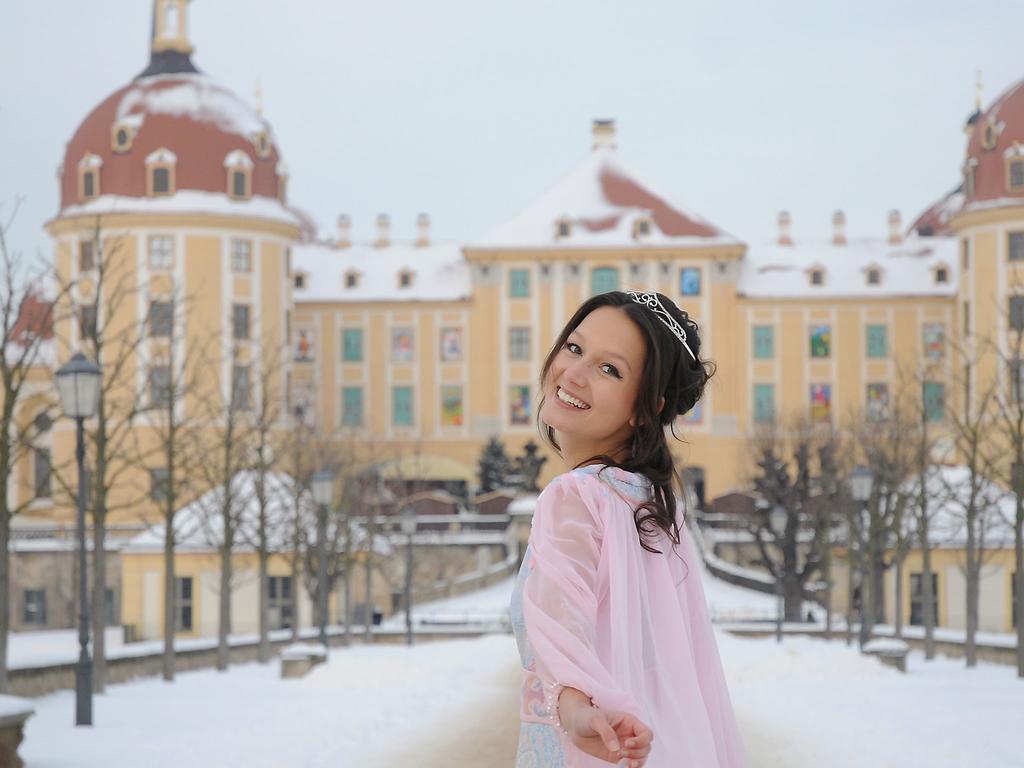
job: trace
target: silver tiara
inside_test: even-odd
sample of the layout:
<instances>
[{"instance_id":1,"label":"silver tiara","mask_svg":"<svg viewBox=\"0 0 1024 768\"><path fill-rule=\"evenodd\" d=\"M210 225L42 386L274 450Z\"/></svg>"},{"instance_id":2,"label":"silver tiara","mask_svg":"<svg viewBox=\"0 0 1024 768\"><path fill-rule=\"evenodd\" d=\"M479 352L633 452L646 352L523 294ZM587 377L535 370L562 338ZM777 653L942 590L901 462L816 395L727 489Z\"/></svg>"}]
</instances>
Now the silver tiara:
<instances>
[{"instance_id":1,"label":"silver tiara","mask_svg":"<svg viewBox=\"0 0 1024 768\"><path fill-rule=\"evenodd\" d=\"M668 328L679 340L695 363L698 359L688 344L686 332L682 325L665 310L656 293L640 293L633 291L628 292L633 301L649 308Z\"/></svg>"}]
</instances>

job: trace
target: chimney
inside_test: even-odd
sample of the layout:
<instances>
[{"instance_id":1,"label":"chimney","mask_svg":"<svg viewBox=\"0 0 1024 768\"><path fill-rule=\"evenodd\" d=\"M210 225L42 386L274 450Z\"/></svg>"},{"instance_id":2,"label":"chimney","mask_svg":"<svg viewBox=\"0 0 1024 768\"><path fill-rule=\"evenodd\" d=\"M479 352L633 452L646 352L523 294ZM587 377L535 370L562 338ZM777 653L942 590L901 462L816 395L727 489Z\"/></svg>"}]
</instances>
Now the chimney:
<instances>
[{"instance_id":1,"label":"chimney","mask_svg":"<svg viewBox=\"0 0 1024 768\"><path fill-rule=\"evenodd\" d=\"M420 213L417 218L417 237L415 243L416 247L427 247L430 243L430 216L426 213Z\"/></svg>"},{"instance_id":2,"label":"chimney","mask_svg":"<svg viewBox=\"0 0 1024 768\"><path fill-rule=\"evenodd\" d=\"M336 224L337 228L337 236L336 243L338 248L348 248L351 244L351 226L350 217L346 214L340 214L337 218Z\"/></svg>"},{"instance_id":3,"label":"chimney","mask_svg":"<svg viewBox=\"0 0 1024 768\"><path fill-rule=\"evenodd\" d=\"M778 217L778 245L792 245L793 243L791 236L791 218L789 212L784 210L779 212Z\"/></svg>"},{"instance_id":4,"label":"chimney","mask_svg":"<svg viewBox=\"0 0 1024 768\"><path fill-rule=\"evenodd\" d=\"M889 244L897 245L903 243L901 216L898 210L894 209L889 211L888 217L889 231L888 240Z\"/></svg>"},{"instance_id":5,"label":"chimney","mask_svg":"<svg viewBox=\"0 0 1024 768\"><path fill-rule=\"evenodd\" d=\"M833 244L842 246L847 244L845 229L846 221L844 211L838 210L834 212L832 219L833 227Z\"/></svg>"},{"instance_id":6,"label":"chimney","mask_svg":"<svg viewBox=\"0 0 1024 768\"><path fill-rule=\"evenodd\" d=\"M615 149L616 128L614 119L595 119L592 123L592 134L593 142L592 149L596 150L600 148Z\"/></svg>"},{"instance_id":7,"label":"chimney","mask_svg":"<svg viewBox=\"0 0 1024 768\"><path fill-rule=\"evenodd\" d=\"M386 247L390 245L390 220L388 214L382 213L377 215L377 239L375 243L375 247Z\"/></svg>"}]
</instances>

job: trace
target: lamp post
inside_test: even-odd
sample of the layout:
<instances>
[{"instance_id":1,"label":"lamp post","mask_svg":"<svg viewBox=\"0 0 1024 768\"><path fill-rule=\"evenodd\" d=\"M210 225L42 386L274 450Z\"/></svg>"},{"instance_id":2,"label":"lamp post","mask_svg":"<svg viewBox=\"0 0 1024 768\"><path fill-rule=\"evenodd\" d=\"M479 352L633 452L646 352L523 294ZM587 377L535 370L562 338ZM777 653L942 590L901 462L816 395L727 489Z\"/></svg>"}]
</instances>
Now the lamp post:
<instances>
[{"instance_id":1,"label":"lamp post","mask_svg":"<svg viewBox=\"0 0 1024 768\"><path fill-rule=\"evenodd\" d=\"M78 476L77 521L79 587L79 658L76 670L76 725L92 725L92 663L89 650L89 607L88 602L85 527L86 480L84 466L85 447L84 436L84 420L94 415L97 407L102 372L100 367L78 352L56 372L57 386L65 415L76 420L76 453Z\"/></svg>"},{"instance_id":2,"label":"lamp post","mask_svg":"<svg viewBox=\"0 0 1024 768\"><path fill-rule=\"evenodd\" d=\"M852 499L860 504L857 513L859 517L858 532L858 546L861 575L861 604L858 643L861 650L868 641L867 601L866 597L867 589L867 560L865 556L864 530L868 513L868 502L871 495L873 484L873 477L871 471L863 465L857 465L851 473L849 482Z\"/></svg>"},{"instance_id":3,"label":"lamp post","mask_svg":"<svg viewBox=\"0 0 1024 768\"><path fill-rule=\"evenodd\" d=\"M413 564L413 536L417 527L416 513L412 507L406 506L401 513L401 529L407 538L405 592L406 622L406 645L413 646L412 613L412 586Z\"/></svg>"},{"instance_id":4,"label":"lamp post","mask_svg":"<svg viewBox=\"0 0 1024 768\"><path fill-rule=\"evenodd\" d=\"M315 472L310 483L314 501L318 507L317 530L318 564L318 578L319 641L327 648L328 644L326 629L328 605L327 566L327 510L333 494L334 482L334 475L330 470L325 469Z\"/></svg>"},{"instance_id":5,"label":"lamp post","mask_svg":"<svg viewBox=\"0 0 1024 768\"><path fill-rule=\"evenodd\" d=\"M776 537L776 543L783 539L788 516L785 508L777 504L770 513L769 518L770 525ZM784 618L784 605L783 578L776 578L777 611L776 632L776 642L781 644L782 636L782 629ZM781 568L784 577L784 556Z\"/></svg>"}]
</instances>

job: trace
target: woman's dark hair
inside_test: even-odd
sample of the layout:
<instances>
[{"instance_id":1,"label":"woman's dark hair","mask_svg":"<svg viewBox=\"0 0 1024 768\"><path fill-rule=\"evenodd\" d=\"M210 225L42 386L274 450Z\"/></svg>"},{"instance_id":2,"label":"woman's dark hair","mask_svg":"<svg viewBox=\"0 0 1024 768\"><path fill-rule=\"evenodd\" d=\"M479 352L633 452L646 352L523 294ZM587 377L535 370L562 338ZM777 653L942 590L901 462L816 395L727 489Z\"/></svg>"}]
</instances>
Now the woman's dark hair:
<instances>
[{"instance_id":1,"label":"woman's dark hair","mask_svg":"<svg viewBox=\"0 0 1024 768\"><path fill-rule=\"evenodd\" d=\"M635 407L636 422L628 457L620 462L605 454L591 457L580 462L577 467L596 461L631 472L641 473L653 483L652 499L641 504L633 511L641 545L648 551L659 552L644 540L660 528L675 545L679 545L679 533L675 512L677 503L672 481L679 482L664 430L668 425L675 439L675 418L691 410L702 396L706 384L715 371L715 363L700 358L700 340L696 323L663 294L657 294L662 306L685 330L687 343L697 360L693 359L667 325L650 308L635 301L624 291L612 291L593 296L581 305L565 326L545 359L540 376L542 396L537 411L537 423L542 435L561 456L561 451L552 428L539 420L544 401L544 384L554 360L566 343L569 335L597 308L609 306L619 308L638 326L645 341L646 359ZM658 407L662 396L665 401L660 413Z\"/></svg>"}]
</instances>

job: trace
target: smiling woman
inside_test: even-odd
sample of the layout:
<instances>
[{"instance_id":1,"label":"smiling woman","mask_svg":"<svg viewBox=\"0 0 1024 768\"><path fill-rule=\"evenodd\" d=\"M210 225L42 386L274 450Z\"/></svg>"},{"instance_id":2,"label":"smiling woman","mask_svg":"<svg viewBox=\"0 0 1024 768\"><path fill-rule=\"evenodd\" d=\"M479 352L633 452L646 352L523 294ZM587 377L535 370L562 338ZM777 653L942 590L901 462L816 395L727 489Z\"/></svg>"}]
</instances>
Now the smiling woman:
<instances>
[{"instance_id":1,"label":"smiling woman","mask_svg":"<svg viewBox=\"0 0 1024 768\"><path fill-rule=\"evenodd\" d=\"M565 462L566 473L555 478L538 498L529 543L512 598L512 618L522 663L521 726L517 765L523 768L592 767L614 763L635 768L739 768L744 765L743 751L707 610L693 548L673 486L678 480L665 430L697 404L715 365L701 359L698 326L663 294L613 291L592 297L571 318L550 351L542 370L539 427Z\"/></svg>"}]
</instances>

